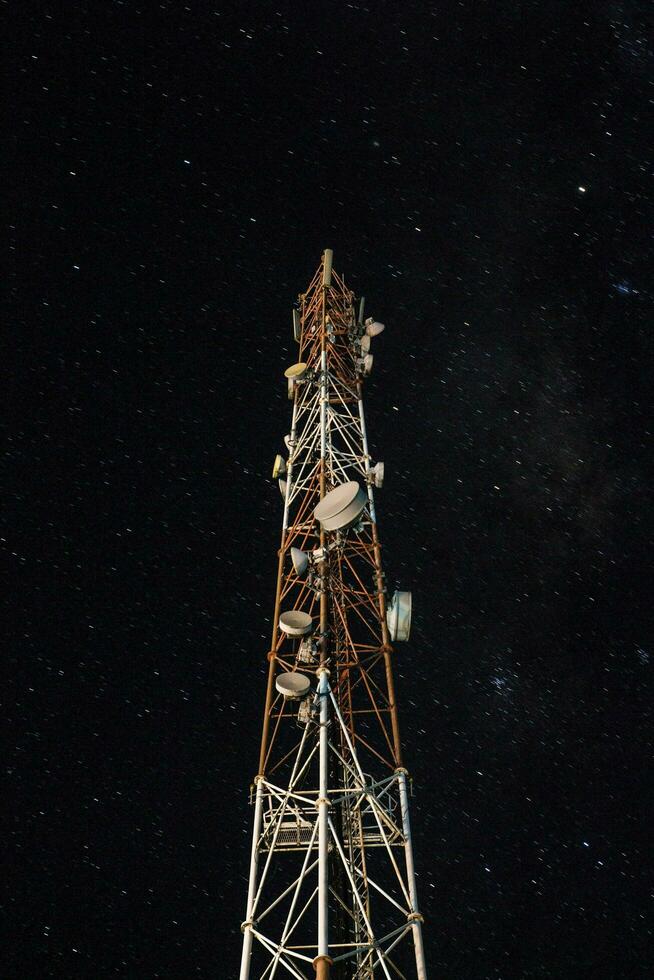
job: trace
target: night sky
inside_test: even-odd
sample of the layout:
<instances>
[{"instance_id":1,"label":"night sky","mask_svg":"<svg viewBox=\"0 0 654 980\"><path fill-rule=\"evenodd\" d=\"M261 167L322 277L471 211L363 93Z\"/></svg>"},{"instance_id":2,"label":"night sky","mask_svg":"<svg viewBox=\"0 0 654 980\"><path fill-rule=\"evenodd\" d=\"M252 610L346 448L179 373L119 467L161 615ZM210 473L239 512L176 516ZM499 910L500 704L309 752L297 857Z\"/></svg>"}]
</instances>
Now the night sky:
<instances>
[{"instance_id":1,"label":"night sky","mask_svg":"<svg viewBox=\"0 0 654 980\"><path fill-rule=\"evenodd\" d=\"M10 408L4 416L1 482L7 677L4 688L5 770L2 978L233 978L238 968L252 820L248 789L256 771L282 503L269 471L291 419L283 370L296 360L291 305L331 246L335 267L387 329L375 344L375 367L365 391L372 454L387 464L377 506L389 587L414 590L413 639L396 650L396 673L406 761L414 781L412 816L431 979L652 977L652 548L652 158L653 8L647 0L314 3L50 2L15 4L9 28L11 131L2 166L12 245L2 362Z\"/></svg>"}]
</instances>

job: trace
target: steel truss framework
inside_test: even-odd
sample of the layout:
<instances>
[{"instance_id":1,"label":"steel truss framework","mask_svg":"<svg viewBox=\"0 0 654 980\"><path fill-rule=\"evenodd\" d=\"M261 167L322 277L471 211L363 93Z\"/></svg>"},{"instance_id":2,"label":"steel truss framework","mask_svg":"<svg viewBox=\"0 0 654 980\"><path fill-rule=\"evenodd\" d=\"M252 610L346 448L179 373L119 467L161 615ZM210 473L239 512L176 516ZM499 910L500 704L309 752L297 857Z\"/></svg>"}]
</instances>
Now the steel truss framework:
<instances>
[{"instance_id":1,"label":"steel truss framework","mask_svg":"<svg viewBox=\"0 0 654 980\"><path fill-rule=\"evenodd\" d=\"M410 832L407 774L402 762L386 614L386 594L374 502L372 461L368 449L362 394L365 344L361 305L357 323L354 295L331 267L331 252L326 251L306 293L300 295L295 316L299 330L300 360L308 366L304 377L288 384L293 406L291 433L285 439L288 451L281 544L259 769L255 780L253 837L240 980L271 980L275 977L361 980L426 977ZM314 518L313 510L329 490L352 479L367 487L368 503L355 526L343 531L325 532ZM316 678L315 691L301 700L286 699L275 690L278 674L295 670ZM279 615L290 609L309 613L317 625L311 636L297 639L280 630ZM293 567L290 548L298 548L311 556L308 575L300 576Z\"/></svg>"}]
</instances>

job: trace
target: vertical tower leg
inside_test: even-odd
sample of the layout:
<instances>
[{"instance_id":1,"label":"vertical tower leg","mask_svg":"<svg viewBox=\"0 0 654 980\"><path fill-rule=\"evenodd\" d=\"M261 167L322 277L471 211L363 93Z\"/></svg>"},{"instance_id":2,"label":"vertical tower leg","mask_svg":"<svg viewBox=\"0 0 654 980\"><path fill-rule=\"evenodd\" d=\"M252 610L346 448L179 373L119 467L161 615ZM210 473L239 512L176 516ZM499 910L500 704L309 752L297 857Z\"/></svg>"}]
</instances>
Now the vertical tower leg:
<instances>
[{"instance_id":1,"label":"vertical tower leg","mask_svg":"<svg viewBox=\"0 0 654 980\"><path fill-rule=\"evenodd\" d=\"M426 967L422 931L422 917L419 912L411 834L406 779L406 773L405 769L398 769L398 775L403 833L405 840L405 857L407 873L407 880L411 902L411 913L409 917L411 921L412 927L418 980L427 980Z\"/></svg>"},{"instance_id":2,"label":"vertical tower leg","mask_svg":"<svg viewBox=\"0 0 654 980\"><path fill-rule=\"evenodd\" d=\"M242 925L243 937L243 943L240 976L239 980L248 980L253 937L252 932L252 919L256 892L258 857L258 846L261 829L262 803L262 782L261 777L257 777L257 786L251 855L246 920Z\"/></svg>"},{"instance_id":3,"label":"vertical tower leg","mask_svg":"<svg viewBox=\"0 0 654 980\"><path fill-rule=\"evenodd\" d=\"M322 668L319 675L320 717L319 767L318 830L318 854L319 858L318 881L318 954L314 962L317 980L328 980L330 970L328 916L329 879L328 862L329 838L328 812L329 808L328 793L328 744L329 696L328 669Z\"/></svg>"}]
</instances>

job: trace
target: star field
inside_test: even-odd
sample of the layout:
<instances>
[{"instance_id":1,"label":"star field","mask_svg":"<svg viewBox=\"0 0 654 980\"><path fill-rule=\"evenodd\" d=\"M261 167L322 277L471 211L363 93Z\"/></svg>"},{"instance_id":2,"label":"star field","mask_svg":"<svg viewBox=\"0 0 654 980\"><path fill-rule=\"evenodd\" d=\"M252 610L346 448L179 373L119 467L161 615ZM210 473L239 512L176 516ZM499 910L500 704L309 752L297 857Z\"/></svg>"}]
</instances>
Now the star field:
<instances>
[{"instance_id":1,"label":"star field","mask_svg":"<svg viewBox=\"0 0 654 980\"><path fill-rule=\"evenodd\" d=\"M395 656L406 762L413 780L412 818L430 976L443 978L648 977L652 975L652 422L652 11L642 0L449 2L437 4L28 4L12 12L12 124L3 169L11 220L4 363L9 409L3 421L1 541L6 582L6 867L2 903L8 937L0 957L2 977L235 977L239 960L252 820L248 796L257 761L281 510L270 468L290 423L283 370L296 359L289 311L328 246L347 282L386 325L365 392L371 453L387 465L377 505L388 585L414 590L413 638Z\"/></svg>"}]
</instances>

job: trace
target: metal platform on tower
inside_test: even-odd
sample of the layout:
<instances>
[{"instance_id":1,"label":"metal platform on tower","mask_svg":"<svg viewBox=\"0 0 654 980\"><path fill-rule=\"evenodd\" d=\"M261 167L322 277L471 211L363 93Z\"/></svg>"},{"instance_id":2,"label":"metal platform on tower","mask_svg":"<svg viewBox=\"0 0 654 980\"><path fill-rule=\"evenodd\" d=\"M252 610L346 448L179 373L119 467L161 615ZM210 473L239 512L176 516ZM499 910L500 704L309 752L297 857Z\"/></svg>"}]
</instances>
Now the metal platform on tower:
<instances>
[{"instance_id":1,"label":"metal platform on tower","mask_svg":"<svg viewBox=\"0 0 654 980\"><path fill-rule=\"evenodd\" d=\"M292 313L293 336L299 345L298 361L284 372L292 411L291 427L272 469L283 498L283 519L259 765L254 782L254 822L240 980L266 980L287 975L300 980L355 980L427 978L418 903L409 815L408 775L402 759L393 671L393 643L410 638L411 593L397 591L389 600L382 565L374 493L383 483L384 465L370 459L363 404L363 385L373 366L372 341L385 327L364 313L364 305L332 268L332 250L326 250L307 291L300 295Z\"/></svg>"}]
</instances>

